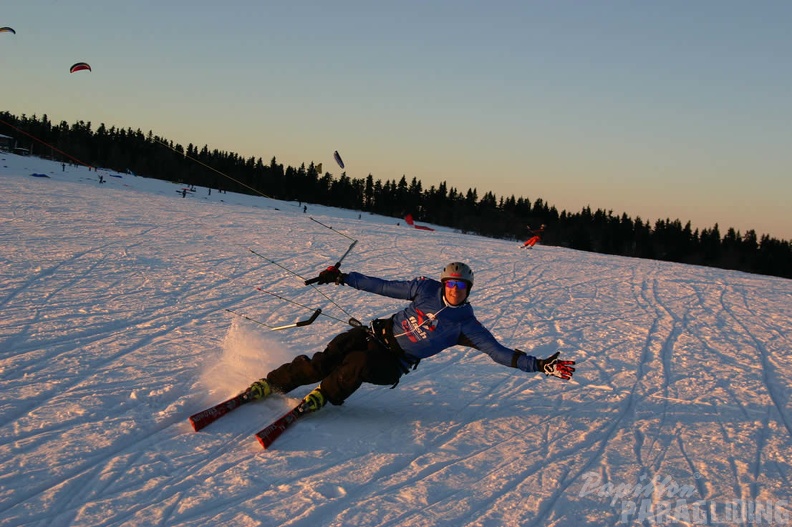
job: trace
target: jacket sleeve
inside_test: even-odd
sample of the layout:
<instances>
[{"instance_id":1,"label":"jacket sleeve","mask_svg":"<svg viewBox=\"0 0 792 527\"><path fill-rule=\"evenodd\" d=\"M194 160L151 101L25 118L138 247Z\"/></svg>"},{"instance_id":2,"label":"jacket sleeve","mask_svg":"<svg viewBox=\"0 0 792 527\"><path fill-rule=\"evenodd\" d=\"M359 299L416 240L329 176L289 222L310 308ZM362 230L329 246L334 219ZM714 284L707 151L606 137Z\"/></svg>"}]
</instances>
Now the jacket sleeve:
<instances>
[{"instance_id":1,"label":"jacket sleeve","mask_svg":"<svg viewBox=\"0 0 792 527\"><path fill-rule=\"evenodd\" d=\"M522 351L508 348L499 343L491 333L477 320L474 320L463 327L463 332L459 339L458 344L474 348L486 354L494 361L505 366L516 368L526 372L534 372L539 371L536 358Z\"/></svg>"},{"instance_id":2,"label":"jacket sleeve","mask_svg":"<svg viewBox=\"0 0 792 527\"><path fill-rule=\"evenodd\" d=\"M345 284L356 289L384 296L398 299L411 300L415 298L422 280L419 278L408 281L389 281L374 277L370 277L356 272L349 272L344 279Z\"/></svg>"}]
</instances>

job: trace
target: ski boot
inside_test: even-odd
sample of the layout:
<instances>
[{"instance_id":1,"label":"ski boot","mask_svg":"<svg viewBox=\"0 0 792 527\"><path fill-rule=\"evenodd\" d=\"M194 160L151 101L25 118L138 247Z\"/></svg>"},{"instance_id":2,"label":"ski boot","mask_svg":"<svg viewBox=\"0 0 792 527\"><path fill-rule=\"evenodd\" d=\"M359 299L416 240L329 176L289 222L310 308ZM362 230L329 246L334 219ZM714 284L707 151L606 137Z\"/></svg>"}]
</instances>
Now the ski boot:
<instances>
[{"instance_id":1,"label":"ski boot","mask_svg":"<svg viewBox=\"0 0 792 527\"><path fill-rule=\"evenodd\" d=\"M256 400L263 399L267 397L272 394L272 386L266 378L263 378L253 383L248 389L247 394L251 400Z\"/></svg>"},{"instance_id":2,"label":"ski boot","mask_svg":"<svg viewBox=\"0 0 792 527\"><path fill-rule=\"evenodd\" d=\"M307 395L304 398L299 408L301 413L306 413L318 411L320 409L326 404L327 400L320 387L317 387Z\"/></svg>"}]
</instances>

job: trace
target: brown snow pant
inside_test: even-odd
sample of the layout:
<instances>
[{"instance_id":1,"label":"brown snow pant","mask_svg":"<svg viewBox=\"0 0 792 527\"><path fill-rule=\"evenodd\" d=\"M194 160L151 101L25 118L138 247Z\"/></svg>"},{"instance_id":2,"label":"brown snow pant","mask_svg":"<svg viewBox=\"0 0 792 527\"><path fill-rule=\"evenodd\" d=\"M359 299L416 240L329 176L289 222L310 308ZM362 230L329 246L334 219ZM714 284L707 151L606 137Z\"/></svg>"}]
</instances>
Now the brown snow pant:
<instances>
[{"instance_id":1,"label":"brown snow pant","mask_svg":"<svg viewBox=\"0 0 792 527\"><path fill-rule=\"evenodd\" d=\"M323 352L317 352L311 357L300 355L291 362L282 365L269 373L267 379L276 391L287 393L300 386L320 382L321 390L330 402L335 405L340 405L365 382L378 385L396 385L405 369L397 354L372 337L368 329L364 327L356 327L333 338Z\"/></svg>"}]
</instances>

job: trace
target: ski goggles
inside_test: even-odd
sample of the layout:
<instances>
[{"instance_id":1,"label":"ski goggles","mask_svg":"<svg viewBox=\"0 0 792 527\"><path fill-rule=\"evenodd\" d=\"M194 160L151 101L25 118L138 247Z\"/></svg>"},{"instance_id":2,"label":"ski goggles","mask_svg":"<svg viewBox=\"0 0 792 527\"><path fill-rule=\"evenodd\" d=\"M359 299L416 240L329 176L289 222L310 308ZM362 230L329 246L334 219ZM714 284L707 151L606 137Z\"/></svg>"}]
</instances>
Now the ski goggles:
<instances>
[{"instance_id":1,"label":"ski goggles","mask_svg":"<svg viewBox=\"0 0 792 527\"><path fill-rule=\"evenodd\" d=\"M466 290L468 287L468 283L463 280L447 280L443 282L446 288L456 288L460 290Z\"/></svg>"}]
</instances>

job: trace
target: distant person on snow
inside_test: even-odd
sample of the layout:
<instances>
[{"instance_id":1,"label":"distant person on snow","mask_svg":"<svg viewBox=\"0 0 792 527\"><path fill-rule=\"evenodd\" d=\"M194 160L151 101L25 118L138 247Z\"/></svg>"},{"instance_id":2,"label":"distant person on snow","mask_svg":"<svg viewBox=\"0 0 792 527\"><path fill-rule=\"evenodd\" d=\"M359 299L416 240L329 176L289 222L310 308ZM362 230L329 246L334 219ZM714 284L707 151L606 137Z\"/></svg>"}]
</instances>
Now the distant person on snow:
<instances>
[{"instance_id":1,"label":"distant person on snow","mask_svg":"<svg viewBox=\"0 0 792 527\"><path fill-rule=\"evenodd\" d=\"M287 393L302 385L320 382L319 386L307 395L301 403L301 412L319 411L328 401L339 406L365 382L378 385L397 385L402 375L417 367L420 361L457 344L475 348L489 355L495 362L527 372L540 372L567 380L573 376L575 361L558 360L560 351L545 359L538 359L520 350L504 347L476 318L468 299L473 283L473 271L465 263L453 262L443 268L439 281L423 277L407 281L389 281L353 272L346 274L333 265L319 274L319 284L333 283L384 296L412 301L409 305L389 318L373 320L370 327L355 327L333 338L323 352L317 352L311 357L301 355L277 368L249 387L248 392L254 400L264 398L275 392Z\"/></svg>"},{"instance_id":2,"label":"distant person on snow","mask_svg":"<svg viewBox=\"0 0 792 527\"><path fill-rule=\"evenodd\" d=\"M541 237L544 232L546 226L543 223L540 228L536 230L531 229L528 225L528 233L534 235L524 243L523 248L527 248L531 249L537 243L541 241Z\"/></svg>"}]
</instances>

